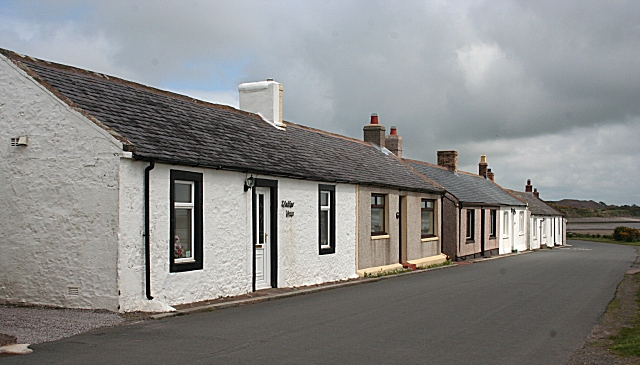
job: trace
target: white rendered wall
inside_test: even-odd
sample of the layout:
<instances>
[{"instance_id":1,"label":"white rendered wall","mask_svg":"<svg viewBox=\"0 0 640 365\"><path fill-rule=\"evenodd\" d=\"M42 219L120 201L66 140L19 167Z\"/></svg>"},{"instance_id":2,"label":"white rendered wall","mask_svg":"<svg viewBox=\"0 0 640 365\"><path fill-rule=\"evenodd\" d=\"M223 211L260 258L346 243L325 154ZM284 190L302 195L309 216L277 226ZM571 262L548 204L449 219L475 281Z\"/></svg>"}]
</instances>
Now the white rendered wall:
<instances>
[{"instance_id":1,"label":"white rendered wall","mask_svg":"<svg viewBox=\"0 0 640 365\"><path fill-rule=\"evenodd\" d=\"M123 159L120 177L121 224L119 261L120 311L162 311L171 310L170 306L248 293L252 291L252 213L251 190L244 192L243 185L247 175L243 173L157 164L150 174L150 228L152 263L151 268L151 289L152 301L146 300L144 254L144 169L149 163ZM294 208L277 207L278 237L278 287L300 286L355 277L355 186L336 184L336 250L334 254L318 255L318 182L260 176L269 179L278 180L278 200L294 201ZM203 263L203 269L176 273L169 273L169 186L171 169L203 173ZM285 217L286 208L295 212L293 217Z\"/></svg>"},{"instance_id":2,"label":"white rendered wall","mask_svg":"<svg viewBox=\"0 0 640 365\"><path fill-rule=\"evenodd\" d=\"M146 300L144 254L144 169L149 163L131 161L126 167L123 163L121 198L122 203L120 253L119 257L121 298L121 311L150 311L167 310L170 306L247 293L252 290L251 201L251 191L244 193L243 188L245 174L225 171L158 164L150 172L150 199L151 289L152 301ZM171 169L203 173L203 270L169 273L169 189Z\"/></svg>"},{"instance_id":3,"label":"white rendered wall","mask_svg":"<svg viewBox=\"0 0 640 365\"><path fill-rule=\"evenodd\" d=\"M530 248L532 250L541 248L540 247L540 242L539 238L540 232L539 226L540 222L540 217L533 215L532 214L529 223Z\"/></svg>"},{"instance_id":4,"label":"white rendered wall","mask_svg":"<svg viewBox=\"0 0 640 365\"><path fill-rule=\"evenodd\" d=\"M498 233L499 241L499 254L504 254L512 252L512 243L511 239L512 235L513 217L510 207L501 207L499 211L500 228L500 232ZM507 222L505 222L504 217L505 212L507 212L509 217ZM508 228L507 232L505 234L504 228L506 224Z\"/></svg>"},{"instance_id":5,"label":"white rendered wall","mask_svg":"<svg viewBox=\"0 0 640 365\"><path fill-rule=\"evenodd\" d=\"M0 245L0 300L5 301L79 308L95 308L117 310L118 302L117 274L118 168L121 152L121 144L103 130L59 100L0 54L0 207L0 230L2 234ZM10 138L27 135L29 143L27 147L10 147Z\"/></svg>"},{"instance_id":6,"label":"white rendered wall","mask_svg":"<svg viewBox=\"0 0 640 365\"><path fill-rule=\"evenodd\" d=\"M527 250L527 233L528 225L527 212L525 207L513 207L517 211L514 217L514 245L515 249L519 252ZM521 212L523 215L522 226L520 220L520 216Z\"/></svg>"},{"instance_id":7,"label":"white rendered wall","mask_svg":"<svg viewBox=\"0 0 640 365\"><path fill-rule=\"evenodd\" d=\"M527 238L526 234L528 221L525 207L517 207L507 206L500 208L500 220L501 220L499 240L499 254L511 253L513 249L520 251L523 251L527 249ZM508 233L504 235L504 213L508 211L509 221ZM520 212L524 212L524 225L521 232L519 216ZM515 216L512 212L512 209L515 209Z\"/></svg>"},{"instance_id":8,"label":"white rendered wall","mask_svg":"<svg viewBox=\"0 0 640 365\"><path fill-rule=\"evenodd\" d=\"M335 185L336 233L336 242L335 253L319 255L319 243L318 182L305 181L290 179L279 179L279 187L278 197L279 201L293 201L294 205L293 209L278 207L278 254L278 283L280 287L302 286L357 277L355 266L356 228L356 190L354 185L339 184ZM284 217L287 209L295 212L293 217Z\"/></svg>"}]
</instances>

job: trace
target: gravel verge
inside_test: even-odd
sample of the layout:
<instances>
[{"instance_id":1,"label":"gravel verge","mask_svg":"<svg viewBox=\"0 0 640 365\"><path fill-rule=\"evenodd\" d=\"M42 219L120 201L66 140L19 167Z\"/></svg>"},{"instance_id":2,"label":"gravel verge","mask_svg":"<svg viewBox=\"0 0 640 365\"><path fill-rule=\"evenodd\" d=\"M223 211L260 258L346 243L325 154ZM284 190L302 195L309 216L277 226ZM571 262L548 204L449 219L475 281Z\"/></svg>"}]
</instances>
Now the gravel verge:
<instances>
[{"instance_id":1,"label":"gravel verge","mask_svg":"<svg viewBox=\"0 0 640 365\"><path fill-rule=\"evenodd\" d=\"M0 305L0 333L15 336L18 343L34 344L52 341L89 331L102 327L122 324L125 320L115 313L106 311L83 310L77 309L61 309L37 306L22 306Z\"/></svg>"}]
</instances>

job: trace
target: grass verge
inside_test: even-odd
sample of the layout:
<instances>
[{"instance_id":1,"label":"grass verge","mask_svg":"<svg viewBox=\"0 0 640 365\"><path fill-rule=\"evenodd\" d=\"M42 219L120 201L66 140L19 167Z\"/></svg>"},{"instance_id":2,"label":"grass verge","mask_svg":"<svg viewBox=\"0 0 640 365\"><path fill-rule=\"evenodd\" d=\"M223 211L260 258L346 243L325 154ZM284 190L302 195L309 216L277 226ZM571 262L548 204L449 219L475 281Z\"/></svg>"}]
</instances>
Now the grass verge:
<instances>
[{"instance_id":1,"label":"grass verge","mask_svg":"<svg viewBox=\"0 0 640 365\"><path fill-rule=\"evenodd\" d=\"M584 236L586 237L567 237L568 240L574 240L587 241L600 242L614 244L622 245L635 246L639 246L640 248L640 242L617 241L613 239L606 238L600 237L588 237Z\"/></svg>"},{"instance_id":2,"label":"grass verge","mask_svg":"<svg viewBox=\"0 0 640 365\"><path fill-rule=\"evenodd\" d=\"M386 276L394 275L398 274L413 271L408 268L400 268L398 269L378 272L376 273L365 273L363 277L370 278L376 278ZM441 263L432 264L427 266L417 266L416 270L420 270L429 269L451 265L453 263L450 259Z\"/></svg>"},{"instance_id":3,"label":"grass verge","mask_svg":"<svg viewBox=\"0 0 640 365\"><path fill-rule=\"evenodd\" d=\"M631 323L622 327L618 333L610 338L613 342L611 346L609 347L611 351L619 355L626 356L635 356L640 357L640 288L636 294L636 301L638 305L635 316ZM635 274L635 279L638 284L640 284L640 274Z\"/></svg>"}]
</instances>

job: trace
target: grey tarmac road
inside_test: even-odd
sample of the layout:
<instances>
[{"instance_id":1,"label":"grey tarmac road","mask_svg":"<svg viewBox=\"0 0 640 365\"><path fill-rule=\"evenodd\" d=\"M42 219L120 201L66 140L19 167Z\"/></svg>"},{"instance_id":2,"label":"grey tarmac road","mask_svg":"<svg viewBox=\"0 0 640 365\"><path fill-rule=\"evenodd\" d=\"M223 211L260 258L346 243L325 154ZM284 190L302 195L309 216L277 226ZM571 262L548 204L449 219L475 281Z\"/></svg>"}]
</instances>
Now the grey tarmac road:
<instances>
[{"instance_id":1,"label":"grey tarmac road","mask_svg":"<svg viewBox=\"0 0 640 365\"><path fill-rule=\"evenodd\" d=\"M245 306L98 330L53 342L33 345L33 354L0 359L1 364L354 364L564 364L574 350L580 347L614 295L616 287L637 256L633 247L572 241L573 247L548 250L451 268L396 277L377 282Z\"/></svg>"}]
</instances>

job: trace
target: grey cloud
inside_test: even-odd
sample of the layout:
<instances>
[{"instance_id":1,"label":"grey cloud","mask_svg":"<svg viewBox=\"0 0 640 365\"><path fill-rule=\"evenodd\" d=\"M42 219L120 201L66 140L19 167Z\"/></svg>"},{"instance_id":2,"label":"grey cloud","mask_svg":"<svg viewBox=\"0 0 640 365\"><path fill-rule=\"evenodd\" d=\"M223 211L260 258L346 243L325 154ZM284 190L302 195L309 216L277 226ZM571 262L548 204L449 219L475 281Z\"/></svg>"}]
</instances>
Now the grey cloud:
<instances>
[{"instance_id":1,"label":"grey cloud","mask_svg":"<svg viewBox=\"0 0 640 365\"><path fill-rule=\"evenodd\" d=\"M475 166L479 154L495 148L496 161L509 161L519 142L539 143L552 135L572 135L573 131L614 126L622 133L634 131L640 108L640 68L636 65L640 55L640 4L636 1L531 1L519 0L482 2L461 0L448 2L390 1L232 1L142 2L110 1L20 2L16 15L25 21L44 24L51 29L67 29L70 21L85 37L93 37L112 47L99 53L110 63L97 65L144 83L159 86L172 81L211 82L211 89L271 77L284 84L285 119L359 138L371 112L377 112L385 126L397 125L405 141L406 155L434 162L436 149L460 149L464 166ZM634 139L617 143L629 156L640 157ZM559 139L563 145L554 147L574 157L575 139ZM519 169L538 167L533 159L525 161L529 166L505 165L520 177ZM555 165L553 174L573 179L572 172ZM239 75L227 76L229 64L242 64ZM561 185L546 187L568 192ZM540 157L547 152L534 149Z\"/></svg>"}]
</instances>

